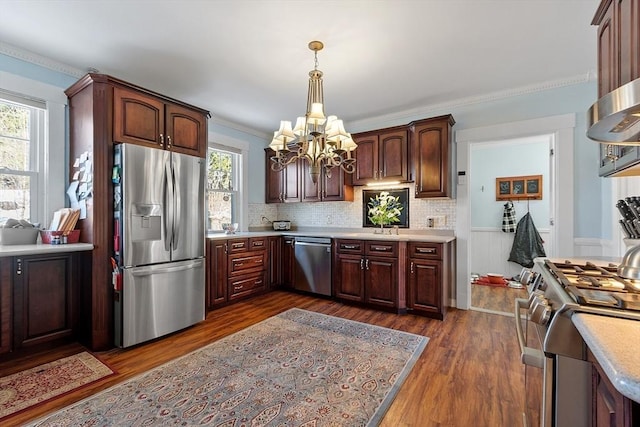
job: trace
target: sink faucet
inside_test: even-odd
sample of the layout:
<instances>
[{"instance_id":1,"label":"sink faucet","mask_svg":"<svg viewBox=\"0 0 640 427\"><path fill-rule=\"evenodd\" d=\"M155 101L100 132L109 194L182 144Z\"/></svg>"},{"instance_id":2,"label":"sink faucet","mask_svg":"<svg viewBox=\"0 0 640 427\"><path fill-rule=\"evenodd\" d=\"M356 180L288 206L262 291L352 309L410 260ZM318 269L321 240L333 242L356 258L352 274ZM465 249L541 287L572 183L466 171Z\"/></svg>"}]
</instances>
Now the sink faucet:
<instances>
[{"instance_id":1,"label":"sink faucet","mask_svg":"<svg viewBox=\"0 0 640 427\"><path fill-rule=\"evenodd\" d=\"M399 226L395 225L391 228L393 228L393 233L397 235L399 235Z\"/></svg>"}]
</instances>

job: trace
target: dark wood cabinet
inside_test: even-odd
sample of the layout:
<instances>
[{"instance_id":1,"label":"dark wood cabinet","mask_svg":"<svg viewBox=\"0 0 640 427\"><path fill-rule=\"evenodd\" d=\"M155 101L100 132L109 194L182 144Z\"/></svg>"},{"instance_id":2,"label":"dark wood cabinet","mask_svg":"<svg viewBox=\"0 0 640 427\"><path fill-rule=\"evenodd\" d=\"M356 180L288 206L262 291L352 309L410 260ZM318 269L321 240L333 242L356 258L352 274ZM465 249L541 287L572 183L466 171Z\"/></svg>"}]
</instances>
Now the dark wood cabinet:
<instances>
[{"instance_id":1,"label":"dark wood cabinet","mask_svg":"<svg viewBox=\"0 0 640 427\"><path fill-rule=\"evenodd\" d=\"M133 89L116 86L114 90L114 142L131 143L169 150L199 157L205 157L207 148L207 114L203 111L185 107L150 94Z\"/></svg>"},{"instance_id":2,"label":"dark wood cabinet","mask_svg":"<svg viewBox=\"0 0 640 427\"><path fill-rule=\"evenodd\" d=\"M12 262L12 257L1 257L0 260L0 354L9 353L12 347L12 333L13 329L12 312L13 314L12 303L13 299L12 295L13 291Z\"/></svg>"},{"instance_id":3,"label":"dark wood cabinet","mask_svg":"<svg viewBox=\"0 0 640 427\"><path fill-rule=\"evenodd\" d=\"M282 264L281 262L282 272L281 285L286 288L293 288L295 277L295 241L294 237L288 236L284 236L282 242Z\"/></svg>"},{"instance_id":4,"label":"dark wood cabinet","mask_svg":"<svg viewBox=\"0 0 640 427\"><path fill-rule=\"evenodd\" d=\"M630 427L640 425L640 404L624 396L617 391L589 349L587 352L587 360L592 363L592 401L591 403L592 427Z\"/></svg>"},{"instance_id":5,"label":"dark wood cabinet","mask_svg":"<svg viewBox=\"0 0 640 427\"><path fill-rule=\"evenodd\" d=\"M365 303L373 306L389 308L398 308L398 242L392 242L348 240L338 239L336 243L336 252L334 266L334 280L336 297L346 300Z\"/></svg>"},{"instance_id":6,"label":"dark wood cabinet","mask_svg":"<svg viewBox=\"0 0 640 427\"><path fill-rule=\"evenodd\" d=\"M300 177L301 187L301 201L306 202L335 201L353 201L353 187L347 183L350 181L351 176L338 167L331 170L330 176L326 176L324 171L321 172L316 183L313 182L309 173L309 163L304 160L301 164L301 173Z\"/></svg>"},{"instance_id":7,"label":"dark wood cabinet","mask_svg":"<svg viewBox=\"0 0 640 427\"><path fill-rule=\"evenodd\" d=\"M269 289L279 286L282 280L282 248L283 238L279 236L268 237L268 252L269 260L268 283Z\"/></svg>"},{"instance_id":8,"label":"dark wood cabinet","mask_svg":"<svg viewBox=\"0 0 640 427\"><path fill-rule=\"evenodd\" d=\"M165 129L172 126L172 143L177 151L183 146L191 146L182 139L184 134L191 134L192 130L180 129L184 122L172 113L168 119L166 111L161 113L158 99L164 104L175 104L197 113L204 121L204 128L198 138L205 138L205 143L197 148L202 157L206 149L206 117L208 112L104 74L89 73L65 91L69 99L69 136L70 182L74 171L72 166L75 159L87 154L93 159L93 195L87 199L87 218L78 221L81 242L92 243L94 247L88 264L90 285L83 294L82 306L88 316L83 321L80 341L94 351L105 350L113 347L113 300L110 259L113 255L113 185L111 179L113 167L113 146L115 140L125 136L138 137L152 145L156 143L163 120ZM118 118L125 121L116 126L114 99L115 87L145 95L131 100L131 104L115 103L126 110ZM133 122L126 121L127 113L133 115ZM130 113L125 112L131 107Z\"/></svg>"},{"instance_id":9,"label":"dark wood cabinet","mask_svg":"<svg viewBox=\"0 0 640 427\"><path fill-rule=\"evenodd\" d=\"M227 270L227 255L228 251L227 244L227 240L208 239L207 244L206 265L207 301L207 307L211 309L227 302L227 281L228 277Z\"/></svg>"},{"instance_id":10,"label":"dark wood cabinet","mask_svg":"<svg viewBox=\"0 0 640 427\"><path fill-rule=\"evenodd\" d=\"M415 314L420 314L442 320L445 316L448 303L451 281L456 279L451 266L454 261L449 258L455 253L451 243L409 242L407 251L409 264L407 275L407 309Z\"/></svg>"},{"instance_id":11,"label":"dark wood cabinet","mask_svg":"<svg viewBox=\"0 0 640 427\"><path fill-rule=\"evenodd\" d=\"M455 166L455 154L452 149L452 134L451 129L455 122L451 115L416 121L410 124L411 148L415 181L415 198L439 197L455 198Z\"/></svg>"},{"instance_id":12,"label":"dark wood cabinet","mask_svg":"<svg viewBox=\"0 0 640 427\"><path fill-rule=\"evenodd\" d=\"M363 185L382 180L410 181L408 140L406 126L390 128L352 135L357 145L354 155L356 159L356 170L352 178L352 185Z\"/></svg>"},{"instance_id":13,"label":"dark wood cabinet","mask_svg":"<svg viewBox=\"0 0 640 427\"><path fill-rule=\"evenodd\" d=\"M598 96L601 97L615 89L633 80L640 78L640 0L602 0L592 21L592 25L598 25L597 39L598 51Z\"/></svg>"},{"instance_id":14,"label":"dark wood cabinet","mask_svg":"<svg viewBox=\"0 0 640 427\"><path fill-rule=\"evenodd\" d=\"M35 255L13 258L13 350L20 350L24 348L73 338L78 319L79 295L75 279L73 254L59 254Z\"/></svg>"},{"instance_id":15,"label":"dark wood cabinet","mask_svg":"<svg viewBox=\"0 0 640 427\"><path fill-rule=\"evenodd\" d=\"M261 237L254 238L234 239L228 239L227 273L228 275L227 290L227 297L229 301L249 296L267 290L267 271L268 269L267 238Z\"/></svg>"},{"instance_id":16,"label":"dark wood cabinet","mask_svg":"<svg viewBox=\"0 0 640 427\"><path fill-rule=\"evenodd\" d=\"M265 203L288 203L301 201L300 178L301 161L297 161L290 164L280 171L274 171L271 166L274 163L269 159L276 154L272 149L265 148L265 162L266 178Z\"/></svg>"}]
</instances>

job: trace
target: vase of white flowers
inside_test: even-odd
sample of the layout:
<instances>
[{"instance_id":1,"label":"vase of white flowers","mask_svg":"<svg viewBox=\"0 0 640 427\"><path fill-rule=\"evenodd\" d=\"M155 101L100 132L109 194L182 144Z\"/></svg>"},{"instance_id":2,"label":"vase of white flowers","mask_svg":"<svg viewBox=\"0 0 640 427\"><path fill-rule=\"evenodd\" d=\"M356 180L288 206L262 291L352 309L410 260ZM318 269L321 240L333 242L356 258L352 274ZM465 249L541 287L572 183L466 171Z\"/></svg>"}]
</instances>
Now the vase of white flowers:
<instances>
[{"instance_id":1,"label":"vase of white flowers","mask_svg":"<svg viewBox=\"0 0 640 427\"><path fill-rule=\"evenodd\" d=\"M374 230L374 233L384 233L384 226L394 223L400 222L400 217L403 207L399 200L399 196L394 196L386 191L382 191L376 196L368 201L368 217L372 224L381 226L379 229Z\"/></svg>"}]
</instances>

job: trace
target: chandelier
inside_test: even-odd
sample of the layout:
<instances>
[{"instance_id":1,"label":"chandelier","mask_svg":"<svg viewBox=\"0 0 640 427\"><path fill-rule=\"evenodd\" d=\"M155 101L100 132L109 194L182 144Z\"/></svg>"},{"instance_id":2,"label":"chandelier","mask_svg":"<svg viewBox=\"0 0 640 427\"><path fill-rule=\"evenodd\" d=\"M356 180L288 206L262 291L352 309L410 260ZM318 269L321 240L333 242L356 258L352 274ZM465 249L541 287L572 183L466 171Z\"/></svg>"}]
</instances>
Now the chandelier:
<instances>
[{"instance_id":1,"label":"chandelier","mask_svg":"<svg viewBox=\"0 0 640 427\"><path fill-rule=\"evenodd\" d=\"M351 153L357 147L350 134L345 131L343 121L334 116L325 117L324 109L322 72L318 68L317 52L325 47L321 41L311 41L308 45L309 49L314 51L315 61L315 69L309 72L309 84L306 113L304 117L298 117L293 130L291 121L281 121L279 130L274 132L274 136L269 146L275 152L275 156L271 157L271 168L275 171L280 171L290 164L300 159L308 161L311 180L316 184L321 171L329 178L334 167L339 167L347 173L355 173L355 163L356 159L351 157Z\"/></svg>"}]
</instances>

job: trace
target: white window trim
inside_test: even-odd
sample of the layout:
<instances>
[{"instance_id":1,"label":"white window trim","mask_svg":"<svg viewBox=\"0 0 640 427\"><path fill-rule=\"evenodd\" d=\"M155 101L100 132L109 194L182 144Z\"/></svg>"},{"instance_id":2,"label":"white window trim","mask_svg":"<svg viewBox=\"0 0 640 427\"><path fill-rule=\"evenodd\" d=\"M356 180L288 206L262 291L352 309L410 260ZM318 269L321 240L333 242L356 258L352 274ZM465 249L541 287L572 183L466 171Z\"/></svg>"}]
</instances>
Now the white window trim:
<instances>
[{"instance_id":1,"label":"white window trim","mask_svg":"<svg viewBox=\"0 0 640 427\"><path fill-rule=\"evenodd\" d=\"M29 97L43 100L46 105L46 110L44 122L45 141L42 155L38 160L38 165L41 177L38 186L38 199L39 203L37 216L43 227L47 227L49 222L53 216L54 211L65 206L66 200L65 192L68 176L68 148L66 142L66 113L67 99L64 89L2 71L0 71L0 88Z\"/></svg>"},{"instance_id":2,"label":"white window trim","mask_svg":"<svg viewBox=\"0 0 640 427\"><path fill-rule=\"evenodd\" d=\"M213 132L209 132L208 147L216 149L234 152L241 154L241 172L238 176L237 186L239 195L237 202L237 221L239 224L239 231L248 231L248 184L248 175L249 167L248 163L249 157L249 143L245 141L240 140L224 135Z\"/></svg>"}]
</instances>

